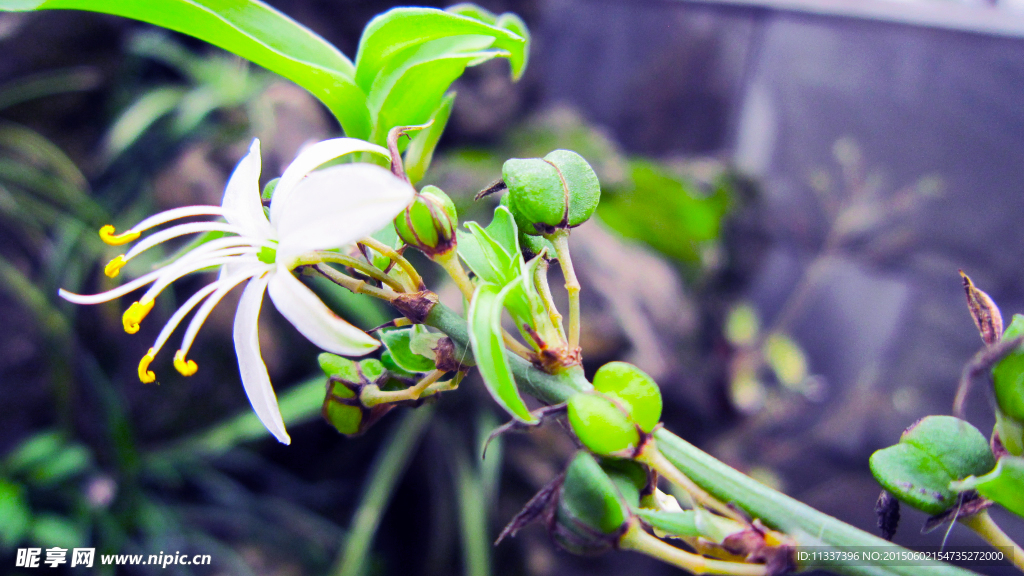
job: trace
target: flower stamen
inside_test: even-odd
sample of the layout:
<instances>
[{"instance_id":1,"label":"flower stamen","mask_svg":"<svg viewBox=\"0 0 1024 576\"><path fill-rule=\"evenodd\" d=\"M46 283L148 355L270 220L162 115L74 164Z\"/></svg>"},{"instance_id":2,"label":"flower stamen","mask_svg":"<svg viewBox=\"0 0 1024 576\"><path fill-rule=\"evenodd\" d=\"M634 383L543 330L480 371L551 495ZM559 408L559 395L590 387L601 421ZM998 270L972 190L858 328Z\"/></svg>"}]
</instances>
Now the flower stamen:
<instances>
[{"instance_id":1,"label":"flower stamen","mask_svg":"<svg viewBox=\"0 0 1024 576\"><path fill-rule=\"evenodd\" d=\"M117 246L129 243L140 237L141 233L130 229L120 234L115 234L115 227L109 224L102 227L99 231L99 235L102 241L107 244L113 246Z\"/></svg>"},{"instance_id":2,"label":"flower stamen","mask_svg":"<svg viewBox=\"0 0 1024 576\"><path fill-rule=\"evenodd\" d=\"M147 384L155 381L155 373L148 369L155 356L155 352L153 348L150 348L140 361L138 367L138 375L141 382Z\"/></svg>"},{"instance_id":3,"label":"flower stamen","mask_svg":"<svg viewBox=\"0 0 1024 576\"><path fill-rule=\"evenodd\" d=\"M177 371L184 376L188 377L194 375L198 369L197 364L192 360L187 360L185 357L185 352L182 350L178 350L175 354L173 364Z\"/></svg>"},{"instance_id":4,"label":"flower stamen","mask_svg":"<svg viewBox=\"0 0 1024 576\"><path fill-rule=\"evenodd\" d=\"M123 253L111 260L104 268L104 272L107 277L114 278L119 274L120 270L127 262Z\"/></svg>"},{"instance_id":5,"label":"flower stamen","mask_svg":"<svg viewBox=\"0 0 1024 576\"><path fill-rule=\"evenodd\" d=\"M152 309L154 305L154 300L144 297L142 299L131 304L129 308L125 311L122 318L124 330L129 334L136 334L139 330L141 322Z\"/></svg>"}]
</instances>

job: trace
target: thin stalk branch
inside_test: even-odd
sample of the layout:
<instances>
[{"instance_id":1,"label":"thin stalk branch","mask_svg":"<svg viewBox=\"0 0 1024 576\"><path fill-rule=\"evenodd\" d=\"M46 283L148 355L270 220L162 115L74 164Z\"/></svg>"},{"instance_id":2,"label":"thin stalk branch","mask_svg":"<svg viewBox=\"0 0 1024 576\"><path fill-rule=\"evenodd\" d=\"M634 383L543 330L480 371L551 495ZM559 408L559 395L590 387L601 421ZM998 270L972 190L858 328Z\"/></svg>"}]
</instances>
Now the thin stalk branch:
<instances>
[{"instance_id":1,"label":"thin stalk branch","mask_svg":"<svg viewBox=\"0 0 1024 576\"><path fill-rule=\"evenodd\" d=\"M686 491L691 497L694 502L734 520L745 524L748 520L735 510L712 496L706 491L695 483L662 455L653 442L649 442L635 460L646 464L669 481Z\"/></svg>"},{"instance_id":2,"label":"thin stalk branch","mask_svg":"<svg viewBox=\"0 0 1024 576\"><path fill-rule=\"evenodd\" d=\"M534 279L535 285L548 313L550 319L562 340L566 341L566 336L562 321L563 317L557 308L554 302L548 279L549 262L545 259L537 266Z\"/></svg>"},{"instance_id":3,"label":"thin stalk branch","mask_svg":"<svg viewBox=\"0 0 1024 576\"><path fill-rule=\"evenodd\" d=\"M375 385L366 386L362 391L360 395L360 403L367 407L371 407L376 405L395 402L419 399L430 386L438 381L446 372L442 370L435 369L426 374L421 380L414 385L404 390L392 391L382 391Z\"/></svg>"},{"instance_id":4,"label":"thin stalk branch","mask_svg":"<svg viewBox=\"0 0 1024 576\"><path fill-rule=\"evenodd\" d=\"M641 553L683 569L695 575L712 574L739 576L764 576L768 574L765 564L756 564L718 560L708 558L676 548L646 532L640 527L639 523L634 521L618 543L620 548Z\"/></svg>"},{"instance_id":5,"label":"thin stalk branch","mask_svg":"<svg viewBox=\"0 0 1024 576\"><path fill-rule=\"evenodd\" d=\"M404 287L396 280L375 267L354 257L336 252L326 251L317 251L310 254L301 256L298 261L299 265L312 265L327 262L340 264L353 269L367 276L386 284L398 292L404 291Z\"/></svg>"},{"instance_id":6,"label":"thin stalk branch","mask_svg":"<svg viewBox=\"0 0 1024 576\"><path fill-rule=\"evenodd\" d=\"M358 280L340 272L325 264L318 264L311 267L317 272L329 280L342 287L347 289L356 294L366 294L390 302L394 300L399 294L388 287L384 288L380 288L373 286L362 280Z\"/></svg>"},{"instance_id":7,"label":"thin stalk branch","mask_svg":"<svg viewBox=\"0 0 1024 576\"><path fill-rule=\"evenodd\" d=\"M568 241L569 229L561 229L547 238L553 243L566 282L565 287L568 293L569 301L569 313L568 344L570 352L576 350L579 346L579 341L581 324L579 295L581 287L575 273L571 259Z\"/></svg>"},{"instance_id":8,"label":"thin stalk branch","mask_svg":"<svg viewBox=\"0 0 1024 576\"><path fill-rule=\"evenodd\" d=\"M414 291L424 290L426 287L421 277L412 264L394 249L379 241L371 237L367 237L360 240L359 243L375 250L384 256L389 258L404 270L414 285Z\"/></svg>"},{"instance_id":9,"label":"thin stalk branch","mask_svg":"<svg viewBox=\"0 0 1024 576\"><path fill-rule=\"evenodd\" d=\"M995 547L1012 549L1011 559L1014 566L1024 572L1024 549L1010 538L994 521L985 509L970 516L959 518L960 522L975 532L983 539Z\"/></svg>"},{"instance_id":10,"label":"thin stalk branch","mask_svg":"<svg viewBox=\"0 0 1024 576\"><path fill-rule=\"evenodd\" d=\"M471 301L475 290L475 286L462 265L457 255L456 250L452 250L444 254L437 255L434 259L448 274L452 279L460 290L466 301Z\"/></svg>"}]
</instances>

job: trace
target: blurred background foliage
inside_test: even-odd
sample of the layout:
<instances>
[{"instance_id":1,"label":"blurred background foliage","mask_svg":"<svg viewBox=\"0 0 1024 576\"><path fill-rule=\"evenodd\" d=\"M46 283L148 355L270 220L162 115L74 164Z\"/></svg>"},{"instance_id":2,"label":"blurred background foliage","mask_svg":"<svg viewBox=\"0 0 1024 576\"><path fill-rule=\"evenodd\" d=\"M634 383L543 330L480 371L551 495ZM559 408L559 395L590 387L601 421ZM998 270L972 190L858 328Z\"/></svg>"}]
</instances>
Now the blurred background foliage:
<instances>
[{"instance_id":1,"label":"blurred background foliage","mask_svg":"<svg viewBox=\"0 0 1024 576\"><path fill-rule=\"evenodd\" d=\"M294 442L286 448L273 441L250 411L239 381L230 335L234 304L230 295L209 319L192 356L202 368L192 379L180 378L164 359L153 366L162 381L142 386L135 376L137 362L163 319L203 281L183 281L167 291L138 335L129 338L120 328L120 303L75 308L57 298L58 287L87 293L112 287L101 266L117 253L95 235L104 223L122 228L161 208L219 201L228 175L255 135L264 145L264 181L278 175L304 143L337 135L340 130L312 97L282 79L195 40L93 13L51 12L0 15L0 131L0 385L5 406L0 442L0 562L11 567L17 546L92 546L99 554L210 553L213 567L168 567L171 574L604 574L667 573L672 569L620 553L593 560L559 553L536 526L495 548L490 545L505 521L560 470L575 447L557 425L495 441L481 460L480 445L502 417L476 379L429 407L396 410L360 438L343 438L319 418L325 389L313 348L271 309L261 319L261 347ZM729 74L754 74L751 51L736 55L757 31L726 10L723 23L696 9L693 20L675 19L691 43L680 49L671 38L635 37L637 45L657 41L657 58L647 58L609 40L610 60L641 106L619 99L622 87L593 73L599 66L583 58L568 74L544 62L575 58L591 22L618 13L580 8L579 2L481 2L493 11L517 11L530 25L537 47L523 81L511 85L501 61L472 69L459 81L452 120L425 183L438 185L455 200L462 220L487 220L495 198L473 203L473 196L497 178L505 158L540 156L559 146L578 151L593 164L604 186L599 218L573 232L574 259L584 288L584 352L588 374L610 359L637 363L663 385L667 426L739 468L869 530L874 485L865 462L877 439L858 430L900 429L930 409L928 391L898 380L883 392L869 393L883 369L807 329L808 319L842 332L849 324L821 312L820 294L837 262L853 261L874 273L909 261L919 226L949 188L933 162L910 163L911 176L891 178L880 146L845 136L848 125L829 126L828 144L800 158L791 182L738 176L720 124L739 108ZM301 0L276 5L352 55L364 22L390 3ZM392 318L385 306L311 281L328 303L364 329ZM870 284L849 307L849 315L889 315L885 292ZM458 291L425 266L430 283L451 306L460 306ZM125 275L138 275L171 254L155 252L132 262ZM921 374L927 352L894 364L901 373ZM931 406L950 398L960 359L948 357L952 379ZM798 266L772 250L796 245ZM551 97L561 85L575 85L575 98ZM837 363L858 375L847 380L828 371ZM886 425L873 424L884 401ZM961 327L974 338L966 313ZM934 389L939 377L920 377Z\"/></svg>"}]
</instances>

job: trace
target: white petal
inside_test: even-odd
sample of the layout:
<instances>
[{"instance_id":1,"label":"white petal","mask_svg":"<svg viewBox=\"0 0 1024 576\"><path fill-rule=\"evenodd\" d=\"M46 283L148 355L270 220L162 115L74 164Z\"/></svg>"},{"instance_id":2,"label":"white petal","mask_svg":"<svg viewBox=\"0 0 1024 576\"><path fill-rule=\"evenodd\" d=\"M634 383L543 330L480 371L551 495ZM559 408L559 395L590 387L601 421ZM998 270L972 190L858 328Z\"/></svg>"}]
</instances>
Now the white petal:
<instances>
[{"instance_id":1,"label":"white petal","mask_svg":"<svg viewBox=\"0 0 1024 576\"><path fill-rule=\"evenodd\" d=\"M271 238L272 231L263 209L259 184L261 169L260 144L258 139L254 139L249 152L237 165L226 186L222 204L224 216L227 221L243 230L244 234L260 238Z\"/></svg>"},{"instance_id":2,"label":"white petal","mask_svg":"<svg viewBox=\"0 0 1024 576\"><path fill-rule=\"evenodd\" d=\"M279 212L283 209L282 205L288 203L287 198L294 193L294 189L301 179L326 162L354 152L370 152L378 154L390 160L390 155L386 149L380 146L354 138L337 138L322 141L304 148L291 164L287 167L275 189L271 205L271 222L275 221Z\"/></svg>"},{"instance_id":3,"label":"white petal","mask_svg":"<svg viewBox=\"0 0 1024 576\"><path fill-rule=\"evenodd\" d=\"M326 351L341 355L357 356L371 352L379 346L379 342L334 314L316 295L289 272L280 268L269 282L269 293L277 309L308 339L317 346Z\"/></svg>"},{"instance_id":4,"label":"white petal","mask_svg":"<svg viewBox=\"0 0 1024 576\"><path fill-rule=\"evenodd\" d=\"M258 316L270 274L251 279L244 289L235 316L233 335L243 386L254 411L267 429L282 443L290 445L290 438L286 431L274 391L259 349L258 332Z\"/></svg>"},{"instance_id":5,"label":"white petal","mask_svg":"<svg viewBox=\"0 0 1024 576\"><path fill-rule=\"evenodd\" d=\"M287 265L290 257L311 250L340 248L378 231L393 220L413 199L414 191L411 185L395 176L389 170L370 164L361 163L342 165L315 172L302 181L293 193L293 199L277 214L274 222L280 243L277 252L277 260Z\"/></svg>"}]
</instances>

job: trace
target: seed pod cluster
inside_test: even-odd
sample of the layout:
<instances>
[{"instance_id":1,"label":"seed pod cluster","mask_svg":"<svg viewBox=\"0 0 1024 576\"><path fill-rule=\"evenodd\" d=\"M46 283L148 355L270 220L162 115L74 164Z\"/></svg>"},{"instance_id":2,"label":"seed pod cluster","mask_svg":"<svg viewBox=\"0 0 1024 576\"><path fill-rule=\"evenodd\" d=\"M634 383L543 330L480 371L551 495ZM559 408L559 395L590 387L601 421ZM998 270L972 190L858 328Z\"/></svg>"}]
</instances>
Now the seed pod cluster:
<instances>
[{"instance_id":1,"label":"seed pod cluster","mask_svg":"<svg viewBox=\"0 0 1024 576\"><path fill-rule=\"evenodd\" d=\"M568 419L571 427L583 445L596 454L607 456L630 457L642 446L643 441L654 429L660 419L662 404L660 390L652 378L635 366L622 362L612 362L600 368L593 378L594 390L577 394L568 400L567 407Z\"/></svg>"},{"instance_id":2,"label":"seed pod cluster","mask_svg":"<svg viewBox=\"0 0 1024 576\"><path fill-rule=\"evenodd\" d=\"M362 433L389 411L393 406L386 403L368 408L362 405L359 399L360 390L367 385L382 385L388 380L389 374L381 362L372 358L358 362L329 353L322 353L318 359L321 368L328 377L326 396L321 411L323 418L342 434L349 435L358 435Z\"/></svg>"}]
</instances>

